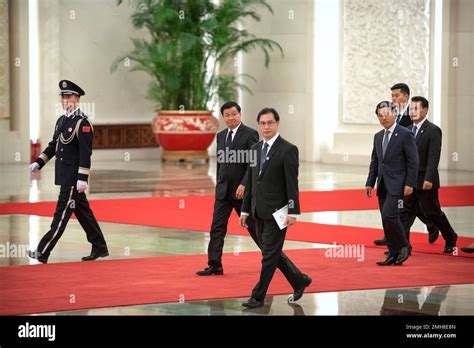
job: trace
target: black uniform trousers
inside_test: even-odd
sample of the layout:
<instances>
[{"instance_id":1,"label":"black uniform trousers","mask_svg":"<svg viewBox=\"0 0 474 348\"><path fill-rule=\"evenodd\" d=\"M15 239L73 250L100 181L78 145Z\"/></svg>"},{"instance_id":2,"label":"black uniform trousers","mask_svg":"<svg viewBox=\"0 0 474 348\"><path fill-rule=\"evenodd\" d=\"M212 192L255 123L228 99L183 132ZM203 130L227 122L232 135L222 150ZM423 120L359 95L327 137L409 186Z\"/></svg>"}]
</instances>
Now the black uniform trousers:
<instances>
[{"instance_id":1,"label":"black uniform trousers","mask_svg":"<svg viewBox=\"0 0 474 348\"><path fill-rule=\"evenodd\" d=\"M377 193L379 204L379 208L381 213L384 232L386 238L390 256L396 257L401 249L409 244L406 235L405 230L401 221L399 208L403 202L403 196L393 195L389 194L383 181L383 179L377 187Z\"/></svg>"},{"instance_id":2,"label":"black uniform trousers","mask_svg":"<svg viewBox=\"0 0 474 348\"><path fill-rule=\"evenodd\" d=\"M438 188L433 188L429 190L414 190L413 194L407 197L404 197L403 209L401 211L401 220L407 234L408 234L414 222L418 209L422 209L427 216L440 231L448 246L456 246L457 235L452 227L443 211L441 209L438 196Z\"/></svg>"},{"instance_id":3,"label":"black uniform trousers","mask_svg":"<svg viewBox=\"0 0 474 348\"><path fill-rule=\"evenodd\" d=\"M92 211L89 206L89 203L84 192L79 193L75 186L61 186L59 197L57 203L56 209L50 230L44 235L39 243L37 250L43 257L48 258L53 248L61 237L73 212L86 233L88 241L92 244L92 251L101 252L108 250L104 236Z\"/></svg>"},{"instance_id":4,"label":"black uniform trousers","mask_svg":"<svg viewBox=\"0 0 474 348\"><path fill-rule=\"evenodd\" d=\"M298 289L304 286L304 280L302 272L296 266L282 251L285 239L287 228L281 230L274 219L269 220L260 218L256 215L256 227L257 237L262 254L262 263L259 281L252 291L252 297L261 302L265 297L274 274L277 268L281 271L287 280L294 289Z\"/></svg>"}]
</instances>

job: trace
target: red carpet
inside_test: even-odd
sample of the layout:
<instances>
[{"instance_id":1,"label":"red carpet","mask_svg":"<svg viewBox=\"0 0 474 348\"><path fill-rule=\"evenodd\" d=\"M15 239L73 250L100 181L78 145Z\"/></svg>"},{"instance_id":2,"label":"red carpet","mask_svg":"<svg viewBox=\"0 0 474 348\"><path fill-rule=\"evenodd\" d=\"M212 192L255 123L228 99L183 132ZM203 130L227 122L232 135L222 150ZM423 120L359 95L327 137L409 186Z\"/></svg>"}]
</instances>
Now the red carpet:
<instances>
[{"instance_id":1,"label":"red carpet","mask_svg":"<svg viewBox=\"0 0 474 348\"><path fill-rule=\"evenodd\" d=\"M201 209L196 215L203 211L213 210L214 196L210 195L202 196L162 197L92 200L91 204L94 209L104 208L112 204L120 210L131 209L133 213L138 213L143 208L147 209L151 208L161 215L187 213L191 210ZM335 211L358 210L367 210L378 209L377 198L366 199L362 189L351 189L349 190L317 191L306 191L300 193L301 212ZM439 192L441 205L445 207L464 206L474 206L474 186L450 186L441 188ZM28 203L16 202L14 203L0 203L0 214L30 214L33 210L35 215L46 216L52 216L56 202L50 202ZM151 215L139 216L146 221L143 225L152 225L156 217ZM109 211L113 219L121 218L118 214ZM132 215L127 213L123 218L133 220ZM111 216L104 213L104 218Z\"/></svg>"},{"instance_id":2,"label":"red carpet","mask_svg":"<svg viewBox=\"0 0 474 348\"><path fill-rule=\"evenodd\" d=\"M163 197L97 200L91 201L91 205L98 220L110 222L208 232L211 224L214 196L188 196L186 197ZM383 234L381 229L299 222L287 233L287 240L335 244L364 244L370 247L375 247L372 240L380 238ZM356 210L377 209L377 198L365 199L363 190L338 190L334 191L314 191L301 193L301 204L303 212ZM474 186L454 186L440 188L440 199L442 206L469 206L474 205ZM22 214L46 216L53 216L56 202L41 202L39 203L6 203L0 204L0 214ZM433 246L428 243L426 234L418 233L411 233L411 240L415 251L442 254L444 243L441 236ZM229 223L229 234L248 235L247 231L238 226L237 216L234 214ZM458 241L458 246L463 246L474 242L474 238L460 237ZM474 254L467 254L460 252L460 256L474 258Z\"/></svg>"},{"instance_id":3,"label":"red carpet","mask_svg":"<svg viewBox=\"0 0 474 348\"><path fill-rule=\"evenodd\" d=\"M258 279L260 266L260 253L252 252L236 256L232 253L224 254L225 276L201 277L194 275L197 265L205 265L207 259L206 255L197 255L88 262L55 263L46 265L0 267L0 315L10 315L154 303L177 302L184 296L184 301L241 297L247 297ZM467 258L416 253L402 266L379 267L373 264L383 258L381 251L373 249L365 249L365 260L361 263L352 258L335 258L325 257L326 249L287 250L288 256L296 263L301 270L313 277L313 282L306 292L322 292L352 290L474 283L474 274L472 270L472 261ZM270 288L269 294L290 294L292 289L278 270ZM70 303L71 295L74 295L75 303Z\"/></svg>"}]
</instances>

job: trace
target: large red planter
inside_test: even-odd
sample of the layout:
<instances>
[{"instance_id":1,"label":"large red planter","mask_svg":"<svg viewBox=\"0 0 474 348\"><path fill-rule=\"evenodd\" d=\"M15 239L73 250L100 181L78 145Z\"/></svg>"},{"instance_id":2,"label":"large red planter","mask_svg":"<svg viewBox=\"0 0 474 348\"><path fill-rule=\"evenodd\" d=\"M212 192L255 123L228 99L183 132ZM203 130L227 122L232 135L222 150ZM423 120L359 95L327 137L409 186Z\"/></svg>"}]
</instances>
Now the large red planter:
<instances>
[{"instance_id":1,"label":"large red planter","mask_svg":"<svg viewBox=\"0 0 474 348\"><path fill-rule=\"evenodd\" d=\"M163 149L163 159L179 159L202 158L208 159L207 150L211 144L218 130L219 124L217 119L213 116L211 111L161 111L152 119L152 129L156 139L159 144Z\"/></svg>"}]
</instances>

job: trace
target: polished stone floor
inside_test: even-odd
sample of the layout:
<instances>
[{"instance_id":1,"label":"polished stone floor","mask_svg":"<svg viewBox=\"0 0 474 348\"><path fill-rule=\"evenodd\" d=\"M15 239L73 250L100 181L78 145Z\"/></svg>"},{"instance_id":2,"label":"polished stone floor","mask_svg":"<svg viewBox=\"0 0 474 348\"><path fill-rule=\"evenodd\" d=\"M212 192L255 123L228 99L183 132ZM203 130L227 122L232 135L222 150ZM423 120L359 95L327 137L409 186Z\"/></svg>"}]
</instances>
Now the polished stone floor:
<instances>
[{"instance_id":1,"label":"polished stone floor","mask_svg":"<svg viewBox=\"0 0 474 348\"><path fill-rule=\"evenodd\" d=\"M244 298L130 306L52 313L47 314L54 315L292 315L395 315L399 314L454 315L474 315L474 284L443 286L400 289L385 289L306 294L297 304L288 305L286 295L268 296L264 307L254 310L242 310L241 302ZM159 161L103 162L94 162L92 179L88 194L89 199L213 194L215 179L215 161L205 164L197 164L191 167L177 163L163 164ZM111 223L100 223L106 236L112 259L135 257L156 257L172 255L206 254L209 237L207 233L141 226ZM44 168L40 176L30 177L26 165L2 165L0 172L0 202L32 202L53 200L57 198L58 191L54 184L54 166L50 164ZM367 167L325 165L303 162L300 167L300 190L326 190L364 187ZM0 244L35 245L49 227L50 218L21 215L0 215ZM80 226L76 220L71 220L63 236L50 257L50 262L72 262L89 253L90 247ZM378 211L329 212L303 213L300 220L313 222L382 228ZM474 236L474 207L452 207L444 209L459 235ZM224 252L257 251L251 237L227 235ZM455 172L441 171L442 185L461 185L474 184L473 172ZM14 257L0 257L0 266L35 264L33 259ZM328 247L323 244L287 241L284 249L294 249ZM418 220L413 230L424 231L424 227Z\"/></svg>"}]
</instances>

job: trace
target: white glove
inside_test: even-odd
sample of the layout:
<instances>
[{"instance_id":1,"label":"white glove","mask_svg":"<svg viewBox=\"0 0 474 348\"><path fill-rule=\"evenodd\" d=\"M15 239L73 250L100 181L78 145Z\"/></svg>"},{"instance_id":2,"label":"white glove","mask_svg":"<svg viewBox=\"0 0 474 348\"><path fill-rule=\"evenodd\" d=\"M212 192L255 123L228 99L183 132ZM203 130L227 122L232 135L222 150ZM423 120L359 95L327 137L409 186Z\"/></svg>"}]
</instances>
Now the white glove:
<instances>
[{"instance_id":1,"label":"white glove","mask_svg":"<svg viewBox=\"0 0 474 348\"><path fill-rule=\"evenodd\" d=\"M77 185L76 187L78 192L80 193L84 192L87 188L88 185L86 181L79 180L77 181Z\"/></svg>"},{"instance_id":2,"label":"white glove","mask_svg":"<svg viewBox=\"0 0 474 348\"><path fill-rule=\"evenodd\" d=\"M38 163L37 162L33 162L29 167L29 171L32 173L39 170L39 166L40 167Z\"/></svg>"}]
</instances>

